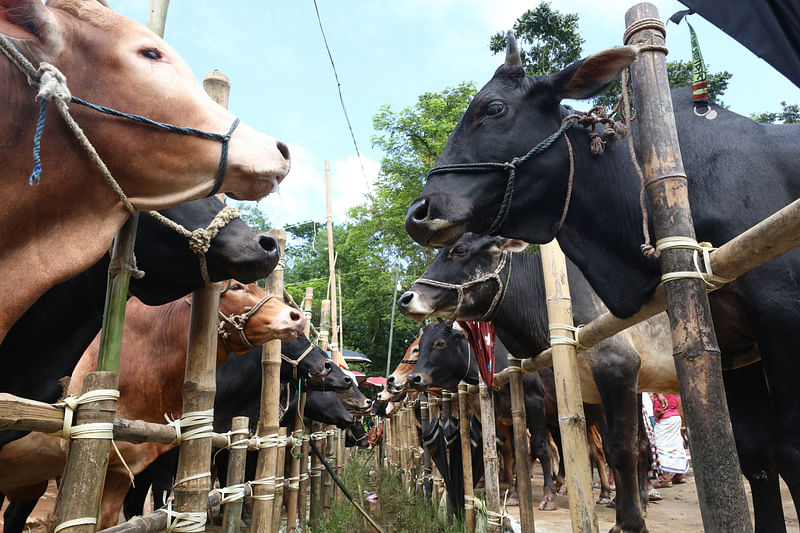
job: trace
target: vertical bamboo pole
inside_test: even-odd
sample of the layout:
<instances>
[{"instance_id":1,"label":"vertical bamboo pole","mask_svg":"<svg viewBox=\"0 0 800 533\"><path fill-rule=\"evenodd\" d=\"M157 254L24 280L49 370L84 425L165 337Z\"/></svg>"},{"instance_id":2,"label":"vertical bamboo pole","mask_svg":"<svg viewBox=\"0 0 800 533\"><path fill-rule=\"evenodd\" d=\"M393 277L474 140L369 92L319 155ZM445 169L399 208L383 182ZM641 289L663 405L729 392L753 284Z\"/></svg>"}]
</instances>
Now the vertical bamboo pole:
<instances>
[{"instance_id":1,"label":"vertical bamboo pole","mask_svg":"<svg viewBox=\"0 0 800 533\"><path fill-rule=\"evenodd\" d=\"M560 430L561 430L573 532L598 532L598 524L592 492L591 471L588 456L588 444L586 438L586 427L579 381L575 345L555 343L552 347ZM573 323L570 294L564 255L557 242L553 241L540 247L551 334L572 338L572 331L559 326L567 325L571 327Z\"/></svg>"},{"instance_id":2,"label":"vertical bamboo pole","mask_svg":"<svg viewBox=\"0 0 800 533\"><path fill-rule=\"evenodd\" d=\"M247 451L246 442L244 446L236 446L236 442L245 441L249 438L247 434L236 434L240 431L246 432L249 428L249 417L240 417L232 418L232 423L231 430L233 434L231 440L232 446L230 450L230 456L226 484L227 487L232 487L243 483L245 475L245 466ZM243 500L229 502L224 506L223 519L223 533L239 533L241 526L241 519Z\"/></svg>"},{"instance_id":3,"label":"vertical bamboo pole","mask_svg":"<svg viewBox=\"0 0 800 533\"><path fill-rule=\"evenodd\" d=\"M501 506L499 482L499 466L496 443L496 427L493 400L485 383L481 380L479 390L484 458L484 470L487 504L488 526L488 533L498 533L502 530L501 515Z\"/></svg>"},{"instance_id":4,"label":"vertical bamboo pole","mask_svg":"<svg viewBox=\"0 0 800 533\"><path fill-rule=\"evenodd\" d=\"M329 279L331 302L330 308L331 312L331 323L330 348L332 352L338 352L340 348L338 341L337 298L336 278L335 273L334 246L333 241L332 214L331 186L329 161L327 159L325 163L327 211L326 219L328 246L329 270ZM337 355L333 355L335 361Z\"/></svg>"},{"instance_id":5,"label":"vertical bamboo pole","mask_svg":"<svg viewBox=\"0 0 800 533\"><path fill-rule=\"evenodd\" d=\"M339 314L338 312L339 330L339 338L338 342L339 350L343 350L344 346L343 341L343 300L341 282L341 272L337 273L338 296Z\"/></svg>"},{"instance_id":6,"label":"vertical bamboo pole","mask_svg":"<svg viewBox=\"0 0 800 533\"><path fill-rule=\"evenodd\" d=\"M345 431L337 428L336 443L336 469L337 475L340 479L344 478L343 474L345 463ZM334 500L340 500L342 495L340 491L334 491ZM358 446L354 446L353 451L357 450Z\"/></svg>"},{"instance_id":7,"label":"vertical bamboo pole","mask_svg":"<svg viewBox=\"0 0 800 533\"><path fill-rule=\"evenodd\" d=\"M520 515L520 523L522 531L535 532L532 488L530 474L531 470L529 444L527 436L526 413L520 366L519 360L509 356L509 369L513 369L510 379L511 406L514 436L515 465Z\"/></svg>"},{"instance_id":8,"label":"vertical bamboo pole","mask_svg":"<svg viewBox=\"0 0 800 533\"><path fill-rule=\"evenodd\" d=\"M305 510L307 481L303 479L303 473L307 473L307 460L308 454L305 440L302 445L294 448L300 452L300 459L292 458L289 477L287 509L287 528L291 530L297 522L298 505L299 507L301 529L305 524ZM306 287L302 304L302 308L306 322L304 334L308 337L310 333L313 297L313 287ZM292 434L295 439L301 439L303 435L303 418L306 394L304 389L300 394L298 412Z\"/></svg>"},{"instance_id":9,"label":"vertical bamboo pole","mask_svg":"<svg viewBox=\"0 0 800 533\"><path fill-rule=\"evenodd\" d=\"M470 411L467 396L467 383L460 382L458 388L459 428L462 453L462 461L464 485L465 519L465 527L467 533L472 533L475 529L473 477L472 472L472 456L470 430Z\"/></svg>"},{"instance_id":10,"label":"vertical bamboo pole","mask_svg":"<svg viewBox=\"0 0 800 533\"><path fill-rule=\"evenodd\" d=\"M432 476L433 472L433 468L431 458L427 448L423 445L422 449L423 455L423 462L421 479L424 497L428 500L431 498L433 486ZM423 433L431 420L429 409L428 394L425 392L420 392L419 395L421 417L421 422Z\"/></svg>"},{"instance_id":11,"label":"vertical bamboo pole","mask_svg":"<svg viewBox=\"0 0 800 533\"><path fill-rule=\"evenodd\" d=\"M686 421L692 436L692 458L704 528L708 531L742 532L753 531L750 519L722 382L720 353L711 318L706 289L702 280L684 278L665 283L675 360ZM688 197L688 184L681 157L669 89L664 51L654 48L642 51L631 67L641 146L653 224L657 239L681 235L694 241L695 235ZM647 22L658 19L658 9L651 4L641 2L626 12L626 43L664 47L664 29L655 29ZM690 249L674 248L661 251L660 263L663 273L695 270Z\"/></svg>"},{"instance_id":12,"label":"vertical bamboo pole","mask_svg":"<svg viewBox=\"0 0 800 533\"><path fill-rule=\"evenodd\" d=\"M279 427L280 364L281 344L279 339L267 343L264 347L262 355L262 383L260 417L257 434L263 438L275 439L278 435ZM270 531L272 522L273 500L275 495L274 488L277 460L277 447L273 445L259 450L255 476L257 480L265 480L266 484L257 484L254 490L252 528L253 533L265 533ZM267 279L267 293L283 299L283 278L284 268L282 259ZM281 229L271 229L270 233L278 242L281 257L283 259L287 233Z\"/></svg>"},{"instance_id":13,"label":"vertical bamboo pole","mask_svg":"<svg viewBox=\"0 0 800 533\"><path fill-rule=\"evenodd\" d=\"M62 492L55 513L57 526L69 522L77 524L69 527L71 533L91 533L96 530L96 522L108 460L108 455L111 438L76 439L71 443L69 455L62 482ZM119 390L118 370L121 341L129 282L131 271L123 268L117 273L109 273L98 363L98 372L88 373L84 379L82 394L95 390ZM133 251L138 225L138 212L128 219L115 238L112 254L111 264L134 264ZM87 402L78 407L75 417L75 425L112 423L116 410L116 400L108 399L94 402ZM148 27L158 35L163 36L169 0L151 0L150 11L147 22Z\"/></svg>"},{"instance_id":14,"label":"vertical bamboo pole","mask_svg":"<svg viewBox=\"0 0 800 533\"><path fill-rule=\"evenodd\" d=\"M278 446L277 450L276 470L275 497L273 503L272 522L270 531L279 531L282 512L284 489L284 474L286 450L286 446ZM287 434L287 428L280 427L278 431L281 440L285 439ZM289 527L287 521L287 529Z\"/></svg>"},{"instance_id":15,"label":"vertical bamboo pole","mask_svg":"<svg viewBox=\"0 0 800 533\"><path fill-rule=\"evenodd\" d=\"M316 453L311 456L311 465L310 478L311 482L310 503L310 513L309 522L312 529L318 526L321 515L321 473L322 465ZM317 445L322 439L317 440L315 437L320 431L323 426L315 421L312 425L312 439L317 441Z\"/></svg>"},{"instance_id":16,"label":"vertical bamboo pole","mask_svg":"<svg viewBox=\"0 0 800 533\"><path fill-rule=\"evenodd\" d=\"M323 507L323 512L326 516L329 515L334 489L333 480L329 472L326 471L323 477L322 503ZM335 426L331 425L326 427L325 451L324 452L329 465L335 465L335 450L334 445L336 430Z\"/></svg>"},{"instance_id":17,"label":"vertical bamboo pole","mask_svg":"<svg viewBox=\"0 0 800 533\"><path fill-rule=\"evenodd\" d=\"M220 291L217 284L210 284L193 291L185 379L182 387L183 403L182 414L213 412L216 383L215 379L216 371ZM208 493L211 487L210 473L211 435L207 432L204 437L187 439L181 441L176 481L173 491L175 496L174 507L177 512L206 513ZM222 72L214 71L205 77L204 85L210 97L222 105L227 102L231 82ZM210 429L214 415L199 419L192 425L181 423L181 429L206 427Z\"/></svg>"},{"instance_id":18,"label":"vertical bamboo pole","mask_svg":"<svg viewBox=\"0 0 800 533\"><path fill-rule=\"evenodd\" d=\"M327 352L330 348L332 357L335 358L333 347L330 340L336 333L332 331L331 320L331 311L332 303L330 299L325 299L321 301L320 316L320 348ZM325 469L320 466L320 492L317 494L320 501L320 509L324 511L328 497L328 493L332 486L332 482L328 473ZM324 439L317 444L322 453L328 457L327 430L333 426L322 426L321 431L325 433ZM329 247L331 242L329 234Z\"/></svg>"}]
</instances>

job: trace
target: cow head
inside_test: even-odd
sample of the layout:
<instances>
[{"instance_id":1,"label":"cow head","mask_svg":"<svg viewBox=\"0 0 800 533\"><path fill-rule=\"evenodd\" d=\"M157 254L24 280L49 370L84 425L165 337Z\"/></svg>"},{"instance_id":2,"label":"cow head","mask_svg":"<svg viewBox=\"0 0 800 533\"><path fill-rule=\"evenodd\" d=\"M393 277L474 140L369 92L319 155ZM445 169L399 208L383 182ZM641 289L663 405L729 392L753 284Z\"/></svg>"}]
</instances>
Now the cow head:
<instances>
[{"instance_id":1,"label":"cow head","mask_svg":"<svg viewBox=\"0 0 800 533\"><path fill-rule=\"evenodd\" d=\"M308 384L309 389L321 391L331 391L340 392L348 390L355 386L356 380L336 364L332 364L330 371L323 379L318 382L312 382Z\"/></svg>"},{"instance_id":2,"label":"cow head","mask_svg":"<svg viewBox=\"0 0 800 533\"><path fill-rule=\"evenodd\" d=\"M438 322L425 326L420 342L419 359L413 373L408 376L408 383L410 387L419 390L424 390L431 387L440 387L446 389L456 388L461 380L471 383L477 383L478 377L478 370L473 356L471 356L468 343L463 331L445 322Z\"/></svg>"},{"instance_id":3,"label":"cow head","mask_svg":"<svg viewBox=\"0 0 800 533\"><path fill-rule=\"evenodd\" d=\"M484 320L499 304L498 293L502 293L508 282L514 263L502 258L504 253L524 250L527 244L522 241L492 236L478 236L468 232L453 244L445 247L440 251L422 276L397 301L399 312L414 320L421 321L431 316L455 320ZM442 283L452 285L446 288ZM432 284L425 280L437 282Z\"/></svg>"},{"instance_id":4,"label":"cow head","mask_svg":"<svg viewBox=\"0 0 800 533\"><path fill-rule=\"evenodd\" d=\"M342 403L348 411L355 415L368 415L371 405L371 400L364 395L356 385L344 391L337 391L337 394ZM355 378L351 376L354 384L355 384Z\"/></svg>"},{"instance_id":5,"label":"cow head","mask_svg":"<svg viewBox=\"0 0 800 533\"><path fill-rule=\"evenodd\" d=\"M143 279L131 279L131 292L147 305L160 305L176 299L203 286L198 256L190 248L188 239L171 228L157 221L149 215L143 214L140 218L135 251L138 266L147 273ZM280 255L277 243L273 237L266 233L253 230L240 218L235 218L222 227L211 241L205 259L211 281L234 279L247 283L266 277L277 265ZM216 197L209 197L162 210L161 214L190 231L207 228L225 205Z\"/></svg>"},{"instance_id":6,"label":"cow head","mask_svg":"<svg viewBox=\"0 0 800 533\"><path fill-rule=\"evenodd\" d=\"M247 353L253 346L262 345L269 341L278 339L288 341L302 334L305 324L305 318L301 312L285 304L279 299L270 296L255 283L245 284L232 280L229 287L223 293L220 298L219 313L221 318L220 331L223 343L229 351L239 354Z\"/></svg>"},{"instance_id":7,"label":"cow head","mask_svg":"<svg viewBox=\"0 0 800 533\"><path fill-rule=\"evenodd\" d=\"M450 137L437 162L437 166L467 163L500 163L497 167L466 171L454 170L430 176L421 194L408 210L405 223L407 232L415 241L426 246L451 244L467 231L483 234L497 222L496 233L540 243L550 241L555 235L565 202L569 169L567 144L560 139L537 156L516 166L516 181L507 217L498 218L506 191L509 169L501 165L523 156L560 128L566 110L559 104L563 98L584 99L594 96L615 80L621 71L634 59L637 49L629 46L605 50L573 64L555 75L526 77L513 34L509 32L506 59L488 83L478 92Z\"/></svg>"},{"instance_id":8,"label":"cow head","mask_svg":"<svg viewBox=\"0 0 800 533\"><path fill-rule=\"evenodd\" d=\"M398 400L396 396L403 393L407 384L407 377L414 369L418 358L419 348L419 342L420 338L418 337L410 344L405 353L404 357L392 373L387 379L386 388L386 393L391 396L382 398L385 400Z\"/></svg>"},{"instance_id":9,"label":"cow head","mask_svg":"<svg viewBox=\"0 0 800 533\"><path fill-rule=\"evenodd\" d=\"M360 421L354 420L350 427L346 430L345 443L345 447L350 447L357 446L362 449L369 448L371 444L363 425Z\"/></svg>"},{"instance_id":10,"label":"cow head","mask_svg":"<svg viewBox=\"0 0 800 533\"><path fill-rule=\"evenodd\" d=\"M282 358L281 367L281 381L290 381L307 378L318 382L324 379L336 366L319 347L311 343L307 337L301 335L297 339L282 342L281 351Z\"/></svg>"},{"instance_id":11,"label":"cow head","mask_svg":"<svg viewBox=\"0 0 800 533\"><path fill-rule=\"evenodd\" d=\"M235 116L211 100L184 61L165 41L139 24L116 14L99 2L80 0L50 0L45 7L40 0L1 0L0 5L0 33L9 36L35 66L44 61L53 64L65 75L72 95L96 104L147 117L153 120L225 135L232 126ZM140 209L157 209L207 195L214 187L220 165L221 143L217 140L175 133L107 115L73 104L70 110L134 205ZM228 149L227 163L221 190L238 199L256 200L270 193L288 172L290 163L287 146L241 123L233 132ZM2 74L9 79L8 102L23 102L5 111L24 133L14 132L20 142L30 146L37 112L33 89L28 87L23 75L2 56ZM43 146L43 160L54 154L73 157L65 166L76 160L93 179L97 172L76 142L62 125L47 128ZM25 172L21 166L10 170L16 174ZM23 175L5 177L27 181Z\"/></svg>"}]
</instances>

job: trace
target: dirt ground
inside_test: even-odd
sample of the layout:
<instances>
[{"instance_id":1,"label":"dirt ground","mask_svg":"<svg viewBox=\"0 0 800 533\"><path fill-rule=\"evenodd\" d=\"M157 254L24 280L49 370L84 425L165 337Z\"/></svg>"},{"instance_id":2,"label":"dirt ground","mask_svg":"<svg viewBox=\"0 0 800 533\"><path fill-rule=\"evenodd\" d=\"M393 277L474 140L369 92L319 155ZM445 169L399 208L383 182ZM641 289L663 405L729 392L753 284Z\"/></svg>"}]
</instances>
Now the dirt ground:
<instances>
[{"instance_id":1,"label":"dirt ground","mask_svg":"<svg viewBox=\"0 0 800 533\"><path fill-rule=\"evenodd\" d=\"M650 533L695 533L703 530L693 476L690 471L687 477L687 483L660 490L663 500L659 502L653 502L648 506L646 520ZM571 533L568 497L564 495L558 495L559 510L546 512L534 509L536 533ZM44 533L46 520L54 505L56 490L52 482L47 492L29 519L27 533ZM788 489L781 483L784 512L788 532L800 531L798 520ZM599 504L597 511L600 533L606 533L614 524L615 510ZM542 493L542 481L541 470L536 466L534 480L534 494L537 499ZM520 509L516 506L510 506L509 511L518 521ZM749 496L749 485L745 481L745 486ZM599 489L595 489L595 499L599 494ZM0 516L0 527L4 523Z\"/></svg>"}]
</instances>

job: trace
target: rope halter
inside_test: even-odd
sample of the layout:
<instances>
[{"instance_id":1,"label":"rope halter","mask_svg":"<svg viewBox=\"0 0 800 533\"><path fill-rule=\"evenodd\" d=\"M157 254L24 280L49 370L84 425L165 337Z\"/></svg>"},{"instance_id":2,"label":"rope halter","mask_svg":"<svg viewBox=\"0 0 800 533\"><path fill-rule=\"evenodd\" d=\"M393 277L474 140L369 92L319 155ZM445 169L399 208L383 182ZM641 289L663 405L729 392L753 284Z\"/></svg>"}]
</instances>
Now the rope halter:
<instances>
[{"instance_id":1,"label":"rope halter","mask_svg":"<svg viewBox=\"0 0 800 533\"><path fill-rule=\"evenodd\" d=\"M206 228L199 228L191 231L180 224L168 218L156 211L149 211L148 214L161 223L170 228L187 239L190 248L198 257L202 279L207 284L213 284L208 269L206 254L210 248L212 239L216 236L223 227L235 219L241 216L236 206L225 206L214 218Z\"/></svg>"},{"instance_id":2,"label":"rope halter","mask_svg":"<svg viewBox=\"0 0 800 533\"><path fill-rule=\"evenodd\" d=\"M502 202L498 213L490 226L482 235L491 234L497 231L507 219L515 190L516 171L519 166L544 152L576 122L575 118L567 117L555 132L543 140L526 153L507 162L484 162L443 165L432 168L427 175L428 180L433 175L452 173L478 172L498 170L507 172L507 182Z\"/></svg>"},{"instance_id":3,"label":"rope halter","mask_svg":"<svg viewBox=\"0 0 800 533\"><path fill-rule=\"evenodd\" d=\"M217 311L221 319L218 328L218 332L224 343L227 349L227 339L232 335L225 327L226 323L231 325L239 334L241 340L248 348L252 348L256 346L250 342L246 335L244 330L249 319L266 303L271 299L276 297L272 295L267 295L258 302L251 308L244 313L240 314L235 314L225 315L221 310Z\"/></svg>"},{"instance_id":4,"label":"rope halter","mask_svg":"<svg viewBox=\"0 0 800 533\"><path fill-rule=\"evenodd\" d=\"M498 285L498 288L489 307L480 320L486 322L491 321L506 292L511 273L511 258L513 258L507 250L502 251L500 259L497 266L493 272L478 277L460 284L454 284L426 278L419 278L414 283L422 284L445 289L457 291L457 303L454 311L447 322L452 323L458 319L463 302L465 290L470 287L480 285L489 280L495 280ZM508 261L508 268L505 281L499 276Z\"/></svg>"},{"instance_id":5,"label":"rope halter","mask_svg":"<svg viewBox=\"0 0 800 533\"><path fill-rule=\"evenodd\" d=\"M280 356L282 360L292 365L293 369L293 380L298 380L298 366L301 361L314 349L314 344L310 344L301 355L297 359L293 359L289 357L282 353Z\"/></svg>"}]
</instances>

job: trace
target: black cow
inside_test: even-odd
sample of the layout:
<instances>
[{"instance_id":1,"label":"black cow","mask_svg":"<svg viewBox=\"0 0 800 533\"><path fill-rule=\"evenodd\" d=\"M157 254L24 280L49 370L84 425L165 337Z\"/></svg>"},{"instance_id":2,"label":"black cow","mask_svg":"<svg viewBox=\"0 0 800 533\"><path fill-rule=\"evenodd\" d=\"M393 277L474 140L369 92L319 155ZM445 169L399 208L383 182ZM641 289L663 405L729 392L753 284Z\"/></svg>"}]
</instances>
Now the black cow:
<instances>
[{"instance_id":1,"label":"black cow","mask_svg":"<svg viewBox=\"0 0 800 533\"><path fill-rule=\"evenodd\" d=\"M621 143L599 156L590 155L588 131L574 126L566 132L574 148L574 181L570 205L562 227L559 223L565 206L569 166L566 143L560 142L516 168L516 189L505 217L500 219L493 232L542 244L556 236L566 255L576 264L614 315L628 317L638 310L661 279L659 265L641 256L642 220L637 179L626 143ZM689 194L697 239L721 245L797 198L800 188L798 173L800 129L797 125L762 125L712 104L716 120L694 116L690 90L677 88L672 94L683 163L690 180ZM724 367L734 368L761 356L772 408L757 429L769 430L769 454L800 508L800 400L795 390L800 366L796 351L800 343L800 309L796 304L800 291L794 277L800 269L800 251L794 250L748 273L709 297ZM553 76L526 77L514 45L490 82L475 97L441 155L438 164L513 160L556 130L570 110L559 104L562 98L588 98L600 92L635 56L635 48L626 47L604 51L578 62ZM479 170L465 174L454 170L432 176L406 216L406 229L416 241L429 245L451 243L466 231L481 232L488 230L506 189L503 170ZM736 393L748 394L750 388L764 389L760 382ZM760 472L745 472L749 479ZM631 133L638 144L636 126ZM759 503L754 502L759 523Z\"/></svg>"},{"instance_id":2,"label":"black cow","mask_svg":"<svg viewBox=\"0 0 800 533\"><path fill-rule=\"evenodd\" d=\"M520 358L534 357L550 345L550 340L541 261L538 253L514 253L523 248L518 241L490 236L480 237L467 233L455 243L442 249L423 275L397 300L401 314L420 320L429 316L450 317L461 320L491 319L502 342ZM649 391L674 393L674 389L661 389L665 381L677 386L673 367L670 379L662 376L665 357L667 368L672 364L669 350L656 353L645 352L642 358L622 334L592 347L585 357L592 374L580 383L585 400L594 403L601 401L605 412L605 419L586 405L587 426L590 418L600 424L606 455L614 471L617 488L617 523L626 531L640 529L644 523L642 510L646 504L645 481L646 467L637 469L640 440L644 438L641 426L641 411L637 406L637 387L639 383ZM572 263L567 263L574 320L578 323L588 323L606 310L582 274ZM546 372L543 376L546 391L552 392L553 372ZM444 283L454 287L470 282L469 287L462 292L440 285ZM651 330L647 330L649 345L656 344ZM646 367L640 375L641 359L646 356ZM599 396L595 399L591 389L595 385ZM559 442L558 432L553 428L554 439ZM669 337L664 327L662 337ZM441 283L428 284L426 279Z\"/></svg>"},{"instance_id":3,"label":"black cow","mask_svg":"<svg viewBox=\"0 0 800 533\"><path fill-rule=\"evenodd\" d=\"M480 380L475 353L470 349L464 333L446 323L440 322L425 326L419 345L419 357L413 372L408 377L408 386L421 390L431 387L456 389L460 381L477 386ZM545 510L557 510L556 491L552 475L552 468L545 421L545 404L543 384L538 374L528 374L523 379L524 396L527 420L526 424L531 434L531 450L534 456L540 460L544 476L543 497L539 508ZM504 477L509 484L513 484L513 473L510 435L512 426L510 389L508 385L493 393L496 422L499 429L508 440L501 450L504 462ZM495 344L495 373L508 367L508 352L501 342Z\"/></svg>"},{"instance_id":4,"label":"black cow","mask_svg":"<svg viewBox=\"0 0 800 533\"><path fill-rule=\"evenodd\" d=\"M87 271L50 289L16 323L0 345L0 391L44 402L56 402L62 392L59 379L69 375L101 327L105 297L109 259L107 255ZM203 285L197 256L189 247L187 239L146 214L141 214L135 249L138 267L147 273L142 279L131 279L130 291L148 305L160 305L179 298ZM209 274L212 280L236 279L247 283L262 278L274 269L279 259L279 249L273 237L250 228L240 219L234 219L219 231L206 255ZM219 199L213 197L183 204L160 211L163 215L190 230L207 227L224 205ZM0 447L26 434L20 431L0 431Z\"/></svg>"}]
</instances>

